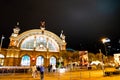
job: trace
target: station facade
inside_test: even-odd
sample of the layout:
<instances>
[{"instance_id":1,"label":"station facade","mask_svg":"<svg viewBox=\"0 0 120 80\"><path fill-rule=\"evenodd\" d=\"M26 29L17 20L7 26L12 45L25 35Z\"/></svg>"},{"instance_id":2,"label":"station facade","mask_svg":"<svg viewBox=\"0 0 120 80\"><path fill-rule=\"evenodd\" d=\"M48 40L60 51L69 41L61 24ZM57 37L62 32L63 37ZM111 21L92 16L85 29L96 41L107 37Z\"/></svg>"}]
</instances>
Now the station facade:
<instances>
[{"instance_id":1,"label":"station facade","mask_svg":"<svg viewBox=\"0 0 120 80\"><path fill-rule=\"evenodd\" d=\"M20 29L17 23L17 27L16 25L14 29L13 27L13 32L10 37L10 41L9 45L7 49L3 48L1 49L0 54L0 65L3 66L24 66L41 65L48 66L49 64L54 65L58 62L60 58L60 54L61 52L66 50L66 46L65 35L63 34L63 30L60 35L61 36L57 36L56 34L45 29L45 22L43 21L41 21L41 24L39 29L34 29L26 31L20 34L19 33Z\"/></svg>"}]
</instances>

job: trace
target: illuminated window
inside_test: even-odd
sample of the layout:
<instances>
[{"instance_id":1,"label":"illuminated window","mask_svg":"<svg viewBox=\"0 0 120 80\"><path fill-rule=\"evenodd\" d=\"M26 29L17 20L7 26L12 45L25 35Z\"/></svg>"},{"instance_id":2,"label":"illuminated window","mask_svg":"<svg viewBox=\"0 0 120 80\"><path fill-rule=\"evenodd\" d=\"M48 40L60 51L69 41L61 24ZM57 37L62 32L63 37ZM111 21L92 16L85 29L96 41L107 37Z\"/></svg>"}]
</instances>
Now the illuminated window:
<instances>
[{"instance_id":1,"label":"illuminated window","mask_svg":"<svg viewBox=\"0 0 120 80\"><path fill-rule=\"evenodd\" d=\"M21 64L23 66L30 66L30 57L27 55L26 55L22 57Z\"/></svg>"},{"instance_id":2,"label":"illuminated window","mask_svg":"<svg viewBox=\"0 0 120 80\"><path fill-rule=\"evenodd\" d=\"M38 56L40 57L37 57L36 64L36 65L40 66L38 65L44 65L44 58L42 56Z\"/></svg>"},{"instance_id":3,"label":"illuminated window","mask_svg":"<svg viewBox=\"0 0 120 80\"><path fill-rule=\"evenodd\" d=\"M50 60L50 65L56 65L56 58L55 57L51 57Z\"/></svg>"}]
</instances>

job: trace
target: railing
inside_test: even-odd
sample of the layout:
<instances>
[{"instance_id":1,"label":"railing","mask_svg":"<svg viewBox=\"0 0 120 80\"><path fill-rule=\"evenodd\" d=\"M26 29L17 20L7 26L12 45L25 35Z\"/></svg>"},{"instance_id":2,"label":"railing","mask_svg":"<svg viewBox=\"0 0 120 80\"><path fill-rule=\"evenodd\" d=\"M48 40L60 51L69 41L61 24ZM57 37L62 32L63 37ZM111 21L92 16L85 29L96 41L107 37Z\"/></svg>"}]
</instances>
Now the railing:
<instances>
[{"instance_id":1,"label":"railing","mask_svg":"<svg viewBox=\"0 0 120 80\"><path fill-rule=\"evenodd\" d=\"M18 66L1 66L0 69L0 74L3 73L27 73L31 68L30 67Z\"/></svg>"}]
</instances>

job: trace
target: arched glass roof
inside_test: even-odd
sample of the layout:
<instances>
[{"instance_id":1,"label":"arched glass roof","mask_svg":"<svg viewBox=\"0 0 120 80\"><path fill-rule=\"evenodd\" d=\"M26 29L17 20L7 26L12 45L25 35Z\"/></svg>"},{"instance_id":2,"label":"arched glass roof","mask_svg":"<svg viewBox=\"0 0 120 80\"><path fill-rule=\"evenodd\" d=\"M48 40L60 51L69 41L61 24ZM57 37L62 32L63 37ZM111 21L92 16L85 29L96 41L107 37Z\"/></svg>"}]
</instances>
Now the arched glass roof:
<instances>
[{"instance_id":1,"label":"arched glass roof","mask_svg":"<svg viewBox=\"0 0 120 80\"><path fill-rule=\"evenodd\" d=\"M23 50L31 50L35 49L37 51L45 51L50 50L48 51L58 52L59 51L59 47L55 40L48 36L40 34L36 35L32 35L25 38L22 42L20 48Z\"/></svg>"}]
</instances>

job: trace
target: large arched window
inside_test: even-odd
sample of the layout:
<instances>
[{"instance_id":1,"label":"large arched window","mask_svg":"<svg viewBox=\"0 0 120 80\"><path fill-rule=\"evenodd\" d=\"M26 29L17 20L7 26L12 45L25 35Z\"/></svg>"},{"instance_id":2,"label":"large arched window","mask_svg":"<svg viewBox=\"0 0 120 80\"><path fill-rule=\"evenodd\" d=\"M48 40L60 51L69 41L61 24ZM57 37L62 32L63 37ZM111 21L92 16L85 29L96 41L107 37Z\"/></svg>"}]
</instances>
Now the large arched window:
<instances>
[{"instance_id":1,"label":"large arched window","mask_svg":"<svg viewBox=\"0 0 120 80\"><path fill-rule=\"evenodd\" d=\"M44 60L43 56L38 56L36 60L36 65L40 66L38 65L44 65Z\"/></svg>"},{"instance_id":2,"label":"large arched window","mask_svg":"<svg viewBox=\"0 0 120 80\"><path fill-rule=\"evenodd\" d=\"M24 55L26 56L23 56L21 62L21 66L30 66L30 57L28 55Z\"/></svg>"},{"instance_id":3,"label":"large arched window","mask_svg":"<svg viewBox=\"0 0 120 80\"><path fill-rule=\"evenodd\" d=\"M4 62L4 55L0 54L0 66L3 66Z\"/></svg>"},{"instance_id":4,"label":"large arched window","mask_svg":"<svg viewBox=\"0 0 120 80\"><path fill-rule=\"evenodd\" d=\"M59 47L56 41L50 37L49 37L45 35L33 35L28 37L22 42L21 47L21 49L24 50L31 50L35 49L37 51L47 51L48 48L49 51L58 52L59 51Z\"/></svg>"},{"instance_id":5,"label":"large arched window","mask_svg":"<svg viewBox=\"0 0 120 80\"><path fill-rule=\"evenodd\" d=\"M50 65L56 65L56 59L53 55L51 58L50 56Z\"/></svg>"}]
</instances>

